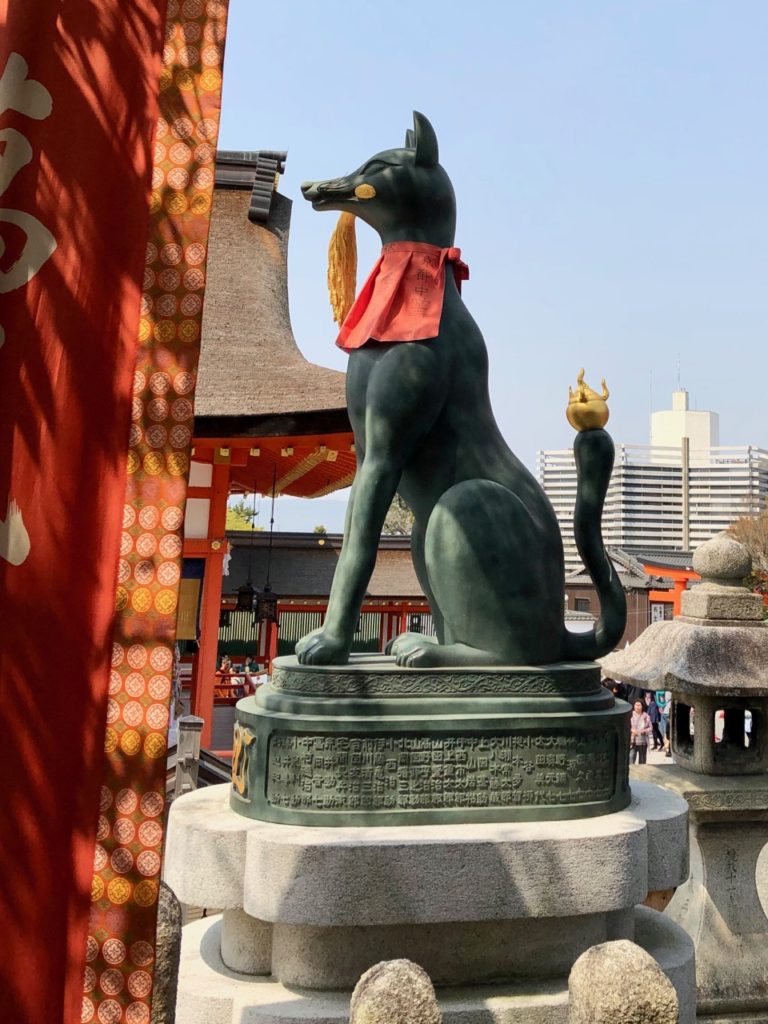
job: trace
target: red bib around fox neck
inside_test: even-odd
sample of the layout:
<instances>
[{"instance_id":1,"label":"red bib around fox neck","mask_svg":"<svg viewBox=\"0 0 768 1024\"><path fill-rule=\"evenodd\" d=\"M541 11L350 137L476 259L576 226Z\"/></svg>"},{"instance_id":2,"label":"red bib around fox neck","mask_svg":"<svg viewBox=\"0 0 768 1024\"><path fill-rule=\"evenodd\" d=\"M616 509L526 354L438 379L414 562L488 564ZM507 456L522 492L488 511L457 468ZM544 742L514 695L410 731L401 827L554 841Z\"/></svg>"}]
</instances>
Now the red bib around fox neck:
<instances>
[{"instance_id":1,"label":"red bib around fox neck","mask_svg":"<svg viewBox=\"0 0 768 1024\"><path fill-rule=\"evenodd\" d=\"M358 295L343 323L336 343L341 349L350 350L361 347L369 340L384 342L406 342L432 339L438 335L445 289L445 262L452 263L457 287L461 289L461 281L469 279L469 268L461 260L461 250L455 247L443 248L425 243L395 242L384 245L380 257Z\"/></svg>"}]
</instances>

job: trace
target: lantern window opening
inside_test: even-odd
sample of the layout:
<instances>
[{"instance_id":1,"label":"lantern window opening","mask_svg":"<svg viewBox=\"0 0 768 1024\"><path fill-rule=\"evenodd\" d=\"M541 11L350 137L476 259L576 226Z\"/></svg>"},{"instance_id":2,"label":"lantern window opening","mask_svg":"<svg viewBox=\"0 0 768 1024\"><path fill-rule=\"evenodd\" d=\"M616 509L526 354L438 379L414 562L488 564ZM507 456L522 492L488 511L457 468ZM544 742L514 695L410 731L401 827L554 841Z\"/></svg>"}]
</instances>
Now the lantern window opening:
<instances>
[{"instance_id":1,"label":"lantern window opening","mask_svg":"<svg viewBox=\"0 0 768 1024\"><path fill-rule=\"evenodd\" d=\"M720 761L738 758L759 756L761 744L762 720L759 710L740 703L739 705L725 705L715 710L714 717L714 725L715 759Z\"/></svg>"},{"instance_id":2,"label":"lantern window opening","mask_svg":"<svg viewBox=\"0 0 768 1024\"><path fill-rule=\"evenodd\" d=\"M681 701L675 701L673 708L674 719L673 732L673 751L678 752L687 757L691 757L693 753L696 723L695 718L695 712L693 707Z\"/></svg>"}]
</instances>

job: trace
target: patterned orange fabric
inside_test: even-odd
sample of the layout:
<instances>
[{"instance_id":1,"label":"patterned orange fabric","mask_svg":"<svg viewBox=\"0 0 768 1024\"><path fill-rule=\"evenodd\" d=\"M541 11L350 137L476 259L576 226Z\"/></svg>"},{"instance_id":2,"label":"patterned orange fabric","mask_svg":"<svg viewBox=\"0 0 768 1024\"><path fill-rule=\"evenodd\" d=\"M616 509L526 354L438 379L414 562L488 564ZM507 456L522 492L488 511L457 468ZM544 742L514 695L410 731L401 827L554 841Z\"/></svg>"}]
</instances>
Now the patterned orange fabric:
<instances>
[{"instance_id":1,"label":"patterned orange fabric","mask_svg":"<svg viewBox=\"0 0 768 1024\"><path fill-rule=\"evenodd\" d=\"M106 1024L148 1024L150 1018L156 914L163 835L166 745L182 545L181 537L192 434L194 387L199 352L210 212L214 182L227 11L226 0L169 0L160 84L160 112L155 141L150 218L133 395L128 472L117 586L117 618L113 646L105 746L105 761L92 886L92 907L81 1021Z\"/></svg>"},{"instance_id":2,"label":"patterned orange fabric","mask_svg":"<svg viewBox=\"0 0 768 1024\"><path fill-rule=\"evenodd\" d=\"M397 242L384 245L380 256L343 323L337 341L339 348L350 350L361 347L370 339L382 342L403 342L433 339L438 335L444 296L446 263L452 264L455 281L460 291L462 281L469 279L469 269L461 259L461 250L455 247L442 248L425 243Z\"/></svg>"}]
</instances>

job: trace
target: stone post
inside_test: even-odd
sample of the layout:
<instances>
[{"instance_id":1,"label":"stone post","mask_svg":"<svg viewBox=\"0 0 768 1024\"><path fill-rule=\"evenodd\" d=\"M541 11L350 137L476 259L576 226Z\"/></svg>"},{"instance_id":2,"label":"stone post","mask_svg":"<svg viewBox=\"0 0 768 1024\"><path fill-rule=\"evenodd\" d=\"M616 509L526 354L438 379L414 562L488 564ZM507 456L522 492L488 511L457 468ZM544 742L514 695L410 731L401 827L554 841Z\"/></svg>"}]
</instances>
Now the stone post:
<instances>
[{"instance_id":1,"label":"stone post","mask_svg":"<svg viewBox=\"0 0 768 1024\"><path fill-rule=\"evenodd\" d=\"M647 952L634 943L626 940L619 940L594 946L581 955L574 964L569 977L569 1024L677 1024L679 1019L677 994L674 987L657 963Z\"/></svg>"},{"instance_id":2,"label":"stone post","mask_svg":"<svg viewBox=\"0 0 768 1024\"><path fill-rule=\"evenodd\" d=\"M181 906L174 893L165 882L161 882L159 896L158 914L156 934L156 955L151 1016L151 1024L175 1024L176 1016L176 1003L181 944L182 923Z\"/></svg>"},{"instance_id":3,"label":"stone post","mask_svg":"<svg viewBox=\"0 0 768 1024\"><path fill-rule=\"evenodd\" d=\"M188 792L197 788L201 734L204 723L203 719L194 715L187 715L179 719L178 725L177 757L174 794L174 799Z\"/></svg>"},{"instance_id":4,"label":"stone post","mask_svg":"<svg viewBox=\"0 0 768 1024\"><path fill-rule=\"evenodd\" d=\"M353 992L350 1007L350 1024L442 1024L443 1019L429 974L407 958L377 963L363 974Z\"/></svg>"}]
</instances>

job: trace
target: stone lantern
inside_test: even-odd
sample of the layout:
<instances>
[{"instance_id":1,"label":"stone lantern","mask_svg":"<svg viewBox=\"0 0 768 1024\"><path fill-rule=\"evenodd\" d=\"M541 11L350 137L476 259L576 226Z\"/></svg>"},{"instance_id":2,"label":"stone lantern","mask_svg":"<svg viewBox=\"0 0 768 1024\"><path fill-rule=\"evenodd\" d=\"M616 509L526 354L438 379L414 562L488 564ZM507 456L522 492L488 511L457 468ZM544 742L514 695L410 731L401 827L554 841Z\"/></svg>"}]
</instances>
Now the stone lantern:
<instances>
[{"instance_id":1,"label":"stone lantern","mask_svg":"<svg viewBox=\"0 0 768 1024\"><path fill-rule=\"evenodd\" d=\"M666 912L695 939L697 968L697 1010L699 1022L764 1021L768 1018L768 923L757 889L758 858L768 842L768 632L762 598L748 591L742 580L752 571L748 549L725 533L702 545L694 554L693 565L703 580L682 597L682 615L674 620L652 625L629 648L602 659L605 674L632 685L672 691L671 744L675 765L635 767L633 777L665 786L687 799L690 811L692 877L677 891Z\"/></svg>"}]
</instances>

